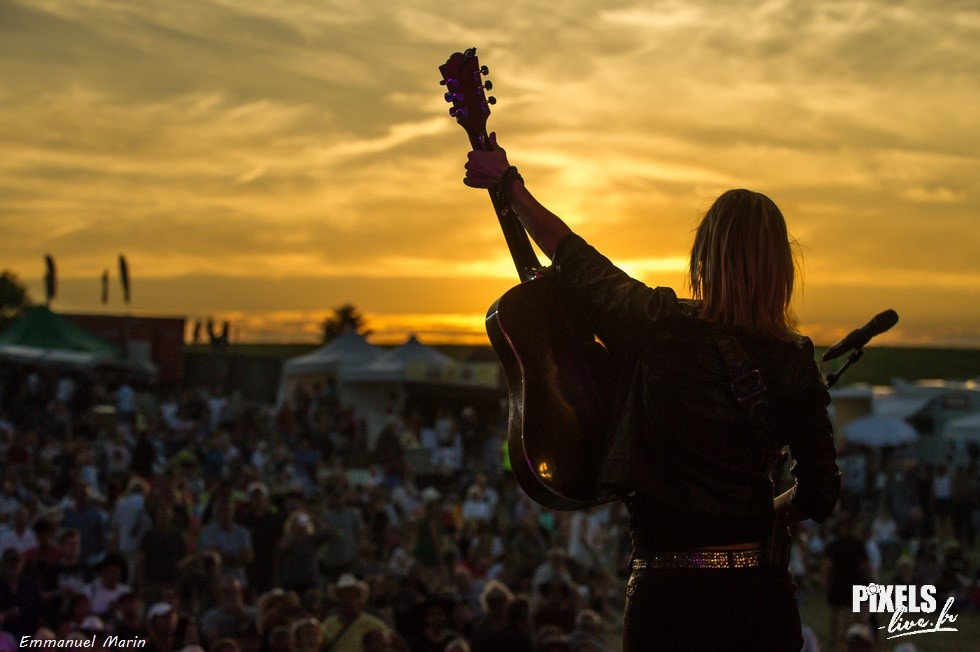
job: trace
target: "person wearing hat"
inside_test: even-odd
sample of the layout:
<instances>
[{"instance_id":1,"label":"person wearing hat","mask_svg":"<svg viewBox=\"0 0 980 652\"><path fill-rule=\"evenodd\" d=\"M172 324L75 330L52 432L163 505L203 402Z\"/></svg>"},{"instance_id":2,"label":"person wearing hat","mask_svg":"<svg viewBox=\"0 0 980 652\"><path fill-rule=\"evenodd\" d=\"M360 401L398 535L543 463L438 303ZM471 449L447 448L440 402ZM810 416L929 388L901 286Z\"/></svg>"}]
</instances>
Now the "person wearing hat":
<instances>
[{"instance_id":1,"label":"person wearing hat","mask_svg":"<svg viewBox=\"0 0 980 652\"><path fill-rule=\"evenodd\" d=\"M105 624L99 616L90 615L83 620L79 627L79 631L89 637L94 636L97 642L102 636L106 630ZM95 646L98 647L98 642Z\"/></svg>"},{"instance_id":2,"label":"person wearing hat","mask_svg":"<svg viewBox=\"0 0 980 652\"><path fill-rule=\"evenodd\" d=\"M364 635L372 629L379 628L389 631L390 627L380 619L364 611L370 592L369 583L358 579L351 573L342 573L336 582L328 586L328 597L336 603L336 608L323 622L323 641L321 652L363 652L364 648L363 643Z\"/></svg>"},{"instance_id":3,"label":"person wearing hat","mask_svg":"<svg viewBox=\"0 0 980 652\"><path fill-rule=\"evenodd\" d=\"M161 601L152 605L146 612L147 647L143 648L149 652L170 652L176 648L177 641L178 614L172 603Z\"/></svg>"},{"instance_id":4,"label":"person wearing hat","mask_svg":"<svg viewBox=\"0 0 980 652\"><path fill-rule=\"evenodd\" d=\"M125 583L128 571L126 559L119 553L108 553L95 568L99 576L87 587L87 593L90 599L92 613L98 616L103 617L107 615L115 602L121 595L132 592L131 588Z\"/></svg>"}]
</instances>

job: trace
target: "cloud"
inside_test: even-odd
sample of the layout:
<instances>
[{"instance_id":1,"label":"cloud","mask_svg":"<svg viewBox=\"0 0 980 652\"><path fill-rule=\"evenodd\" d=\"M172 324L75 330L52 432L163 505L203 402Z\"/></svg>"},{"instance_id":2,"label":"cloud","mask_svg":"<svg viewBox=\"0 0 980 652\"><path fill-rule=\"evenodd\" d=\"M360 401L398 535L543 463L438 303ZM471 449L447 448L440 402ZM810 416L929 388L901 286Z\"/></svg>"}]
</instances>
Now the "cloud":
<instances>
[{"instance_id":1,"label":"cloud","mask_svg":"<svg viewBox=\"0 0 980 652\"><path fill-rule=\"evenodd\" d=\"M24 278L40 279L42 254L54 252L66 278L94 278L123 251L140 279L155 279L154 291L177 298L191 277L204 284L193 295L229 311L284 311L279 288L248 289L255 278L294 279L315 295L327 279L366 293L376 314L397 314L411 282L433 295L418 299L436 313L480 313L451 304L459 292L425 284L447 274L485 289L512 277L514 271L485 194L461 186L466 137L445 112L437 68L453 50L476 45L499 100L489 121L536 195L606 253L652 284L683 282L676 263L686 258L693 226L715 196L728 187L751 187L772 195L805 248L807 302L828 287L845 294L864 282L929 303L930 286L970 300L970 284L980 276L980 235L974 227L980 160L980 90L974 82L980 59L980 11L971 3L891 2L817 3L681 0L654 3L573 1L556 5L530 0L501 4L490 21L482 5L338 0L161 0L150 4L97 0L10 0L0 4L0 229L0 257ZM947 333L972 319L967 310L949 310Z\"/></svg>"}]
</instances>

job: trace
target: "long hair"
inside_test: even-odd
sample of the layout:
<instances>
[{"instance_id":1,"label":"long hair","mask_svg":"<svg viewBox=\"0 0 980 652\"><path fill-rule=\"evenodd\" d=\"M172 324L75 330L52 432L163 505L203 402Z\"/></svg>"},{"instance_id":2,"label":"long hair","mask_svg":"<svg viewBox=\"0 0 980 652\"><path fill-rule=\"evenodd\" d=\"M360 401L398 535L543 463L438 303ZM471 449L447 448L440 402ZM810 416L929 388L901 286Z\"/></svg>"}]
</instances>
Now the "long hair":
<instances>
[{"instance_id":1,"label":"long hair","mask_svg":"<svg viewBox=\"0 0 980 652\"><path fill-rule=\"evenodd\" d=\"M796 319L791 306L795 275L795 261L783 214L772 200L764 194L743 189L733 189L722 194L708 210L697 229L690 259L690 283L693 296L700 301L700 316L707 321L751 334L790 340L798 337Z\"/></svg>"}]
</instances>

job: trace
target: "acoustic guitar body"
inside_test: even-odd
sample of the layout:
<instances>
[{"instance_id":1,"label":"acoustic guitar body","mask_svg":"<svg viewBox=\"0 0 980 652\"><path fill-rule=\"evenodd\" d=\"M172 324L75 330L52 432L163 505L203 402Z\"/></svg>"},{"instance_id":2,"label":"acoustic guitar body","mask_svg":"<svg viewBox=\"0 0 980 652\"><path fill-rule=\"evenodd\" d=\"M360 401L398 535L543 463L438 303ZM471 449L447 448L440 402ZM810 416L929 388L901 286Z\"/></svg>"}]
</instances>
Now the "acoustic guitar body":
<instances>
[{"instance_id":1,"label":"acoustic guitar body","mask_svg":"<svg viewBox=\"0 0 980 652\"><path fill-rule=\"evenodd\" d=\"M603 457L607 425L607 397L610 393L611 367L607 351L596 341L582 306L562 288L560 281L545 271L510 289L493 304L487 313L486 326L491 343L501 362L507 379L509 398L508 443L511 466L519 485L532 499L546 507L559 510L581 509L609 500L599 495L597 483L599 465Z\"/></svg>"},{"instance_id":2,"label":"acoustic guitar body","mask_svg":"<svg viewBox=\"0 0 980 652\"><path fill-rule=\"evenodd\" d=\"M533 500L550 509L569 510L587 508L616 498L598 495L598 470L606 448L608 397L612 392L609 353L595 340L589 312L549 269L540 266L527 234L512 210L491 190L490 197L522 282L504 294L491 307L485 319L490 341L504 368L509 394L508 445L512 470L519 485ZM485 124L495 98L487 94L493 85L484 79L489 69L480 65L474 47L465 51L453 53L440 68L445 101L453 105L448 111L465 130L475 151L491 147Z\"/></svg>"}]
</instances>

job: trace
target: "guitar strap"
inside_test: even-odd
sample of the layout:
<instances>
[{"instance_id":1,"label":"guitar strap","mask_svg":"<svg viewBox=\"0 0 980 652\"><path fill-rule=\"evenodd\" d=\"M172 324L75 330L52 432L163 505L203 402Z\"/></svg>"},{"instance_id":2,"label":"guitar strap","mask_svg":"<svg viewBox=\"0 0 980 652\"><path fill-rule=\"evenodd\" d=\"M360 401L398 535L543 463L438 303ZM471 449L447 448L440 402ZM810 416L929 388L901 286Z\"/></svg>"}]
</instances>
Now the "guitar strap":
<instances>
[{"instance_id":1,"label":"guitar strap","mask_svg":"<svg viewBox=\"0 0 980 652\"><path fill-rule=\"evenodd\" d=\"M632 461L635 454L633 448L633 436L638 430L636 419L636 411L631 407L636 403L641 375L640 361L638 356L634 363L623 369L626 375L618 381L623 390L615 393L609 415L613 415L606 438L606 446L598 471L598 494L602 502L624 500L634 492L632 478Z\"/></svg>"},{"instance_id":2,"label":"guitar strap","mask_svg":"<svg viewBox=\"0 0 980 652\"><path fill-rule=\"evenodd\" d=\"M726 367L730 381L730 386L737 401L743 408L754 435L762 450L762 460L767 473L772 474L779 458L779 450L775 448L766 394L767 390L760 372L754 368L740 343L734 335L721 333L715 328L710 328ZM763 554L769 565L781 571L788 567L791 537L787 526L777 518L765 543Z\"/></svg>"},{"instance_id":3,"label":"guitar strap","mask_svg":"<svg viewBox=\"0 0 980 652\"><path fill-rule=\"evenodd\" d=\"M726 367L730 381L730 387L738 403L743 407L753 432L760 444L766 445L770 442L769 433L768 404L766 394L766 387L758 369L752 367L750 360L735 335L721 333L715 328L710 328Z\"/></svg>"}]
</instances>

